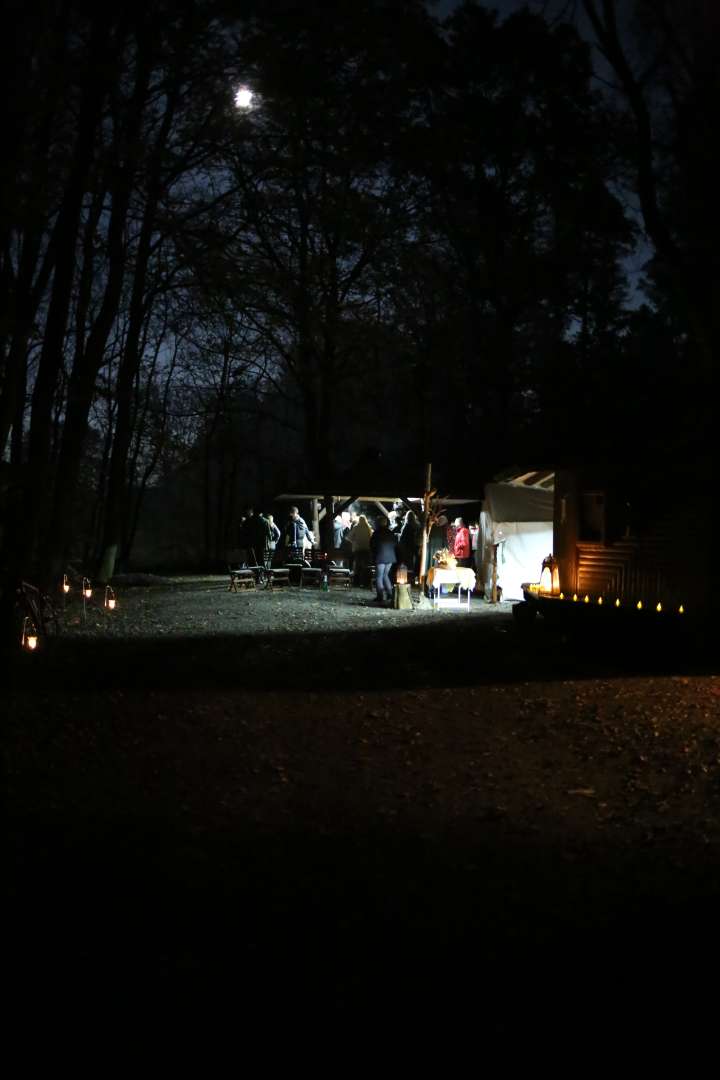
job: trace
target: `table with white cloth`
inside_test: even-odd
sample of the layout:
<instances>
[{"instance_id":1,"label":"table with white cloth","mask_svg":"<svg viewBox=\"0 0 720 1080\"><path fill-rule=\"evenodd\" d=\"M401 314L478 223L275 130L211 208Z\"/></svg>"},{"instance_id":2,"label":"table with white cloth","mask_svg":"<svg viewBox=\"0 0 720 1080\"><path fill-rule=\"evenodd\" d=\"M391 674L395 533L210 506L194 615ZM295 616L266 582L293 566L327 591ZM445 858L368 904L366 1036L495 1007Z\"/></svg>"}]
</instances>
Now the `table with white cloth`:
<instances>
[{"instance_id":1,"label":"table with white cloth","mask_svg":"<svg viewBox=\"0 0 720 1080\"><path fill-rule=\"evenodd\" d=\"M458 566L453 568L432 567L429 571L427 577L427 586L433 589L433 606L438 608L441 604L459 606L465 602L469 611L470 597L475 587L476 582L475 573L471 568ZM450 585L457 585L457 593L450 596L442 593L442 587ZM464 601L462 593L466 594Z\"/></svg>"}]
</instances>

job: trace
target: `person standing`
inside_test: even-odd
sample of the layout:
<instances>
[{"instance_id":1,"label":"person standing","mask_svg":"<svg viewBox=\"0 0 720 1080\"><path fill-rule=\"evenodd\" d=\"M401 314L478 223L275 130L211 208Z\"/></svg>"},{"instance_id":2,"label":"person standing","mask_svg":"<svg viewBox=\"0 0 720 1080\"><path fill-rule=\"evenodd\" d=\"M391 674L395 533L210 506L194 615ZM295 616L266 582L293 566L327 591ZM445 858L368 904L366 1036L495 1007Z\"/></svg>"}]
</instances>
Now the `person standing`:
<instances>
[{"instance_id":1,"label":"person standing","mask_svg":"<svg viewBox=\"0 0 720 1080\"><path fill-rule=\"evenodd\" d=\"M299 509L294 506L290 508L289 517L284 530L284 544L294 555L302 557L306 543L312 545L314 538L306 523L299 513Z\"/></svg>"},{"instance_id":2,"label":"person standing","mask_svg":"<svg viewBox=\"0 0 720 1080\"><path fill-rule=\"evenodd\" d=\"M399 558L415 575L417 571L417 555L420 537L420 526L416 516L412 510L407 510L399 535Z\"/></svg>"},{"instance_id":3,"label":"person standing","mask_svg":"<svg viewBox=\"0 0 720 1080\"><path fill-rule=\"evenodd\" d=\"M365 514L356 515L357 519L350 529L349 540L352 551L352 558L353 578L355 586L361 586L367 583L367 570L370 558L370 544L373 531Z\"/></svg>"},{"instance_id":4,"label":"person standing","mask_svg":"<svg viewBox=\"0 0 720 1080\"><path fill-rule=\"evenodd\" d=\"M281 537L281 533L279 527L274 523L274 518L272 514L268 514L266 517L270 532L269 551L269 563L271 563L274 557L276 549Z\"/></svg>"},{"instance_id":5,"label":"person standing","mask_svg":"<svg viewBox=\"0 0 720 1080\"><path fill-rule=\"evenodd\" d=\"M465 567L470 566L471 552L471 546L469 529L465 524L463 518L459 517L454 520L454 538L452 551L456 559L458 566Z\"/></svg>"},{"instance_id":6,"label":"person standing","mask_svg":"<svg viewBox=\"0 0 720 1080\"><path fill-rule=\"evenodd\" d=\"M378 521L376 529L371 538L370 545L374 559L376 571L375 577L376 603L381 604L390 604L392 600L393 590L390 574L392 567L397 561L397 539L391 530L385 518Z\"/></svg>"}]
</instances>

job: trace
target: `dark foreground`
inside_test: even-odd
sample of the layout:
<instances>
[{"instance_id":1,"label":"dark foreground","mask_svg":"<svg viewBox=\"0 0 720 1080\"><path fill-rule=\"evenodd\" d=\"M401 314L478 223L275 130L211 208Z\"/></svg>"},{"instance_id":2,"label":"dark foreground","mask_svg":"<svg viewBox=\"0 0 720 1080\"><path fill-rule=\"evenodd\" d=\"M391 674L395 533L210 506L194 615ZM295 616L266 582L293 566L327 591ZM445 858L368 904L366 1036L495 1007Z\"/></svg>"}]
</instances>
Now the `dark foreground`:
<instances>
[{"instance_id":1,"label":"dark foreground","mask_svg":"<svg viewBox=\"0 0 720 1080\"><path fill-rule=\"evenodd\" d=\"M10 839L6 861L18 985L46 995L195 995L242 1004L243 1014L350 1016L372 1009L415 1021L440 1020L520 1035L560 1030L569 1041L591 1032L608 1039L713 1020L717 1007L713 973L720 958L720 686L711 652L657 642L565 639L541 626L520 632L508 611L467 616L361 611L355 598L228 596L217 581L135 591L123 595L121 620L74 625L47 654L12 664L8 732Z\"/></svg>"}]
</instances>

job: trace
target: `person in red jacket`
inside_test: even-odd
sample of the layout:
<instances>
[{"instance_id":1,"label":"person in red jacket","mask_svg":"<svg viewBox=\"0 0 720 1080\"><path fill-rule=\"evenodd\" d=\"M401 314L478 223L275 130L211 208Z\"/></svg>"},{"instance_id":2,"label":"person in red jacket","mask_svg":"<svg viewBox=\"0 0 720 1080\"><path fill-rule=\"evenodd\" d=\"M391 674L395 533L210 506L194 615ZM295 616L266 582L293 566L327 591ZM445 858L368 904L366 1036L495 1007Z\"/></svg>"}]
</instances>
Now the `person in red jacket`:
<instances>
[{"instance_id":1,"label":"person in red jacket","mask_svg":"<svg viewBox=\"0 0 720 1080\"><path fill-rule=\"evenodd\" d=\"M454 522L455 534L453 548L453 553L457 561L457 565L464 567L470 566L471 560L471 545L469 529L462 518L458 517Z\"/></svg>"}]
</instances>

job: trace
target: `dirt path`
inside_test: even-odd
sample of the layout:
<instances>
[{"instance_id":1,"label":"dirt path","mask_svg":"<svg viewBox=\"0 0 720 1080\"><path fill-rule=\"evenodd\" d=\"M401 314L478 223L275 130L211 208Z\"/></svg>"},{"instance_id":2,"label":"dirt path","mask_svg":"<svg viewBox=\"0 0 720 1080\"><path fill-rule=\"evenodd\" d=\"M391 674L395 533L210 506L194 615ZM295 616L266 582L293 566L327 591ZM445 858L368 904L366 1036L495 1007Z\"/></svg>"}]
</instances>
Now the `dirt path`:
<instances>
[{"instance_id":1,"label":"dirt path","mask_svg":"<svg viewBox=\"0 0 720 1080\"><path fill-rule=\"evenodd\" d=\"M616 993L689 974L691 961L717 950L715 906L720 896L720 680L709 670L611 651L594 655L539 628L520 636L507 608L496 612L476 602L470 614L378 611L361 604L367 595L228 594L219 578L120 592L117 618L68 619L68 630L56 647L14 669L8 722L11 899L43 929L34 942L40 954L66 960L70 926L75 967L87 973L111 970L120 981L139 968L154 980L227 979L240 965L263 988L280 965L286 987L329 987L339 1010L370 991L419 1003L439 982L459 987L479 964L500 997L512 988L523 1016L544 1017L543 997L533 999L538 968L550 964L569 988L583 967L593 995L631 949L631 980ZM501 1028L509 1018L496 1008L493 1021ZM376 975L387 964L391 981Z\"/></svg>"}]
</instances>

